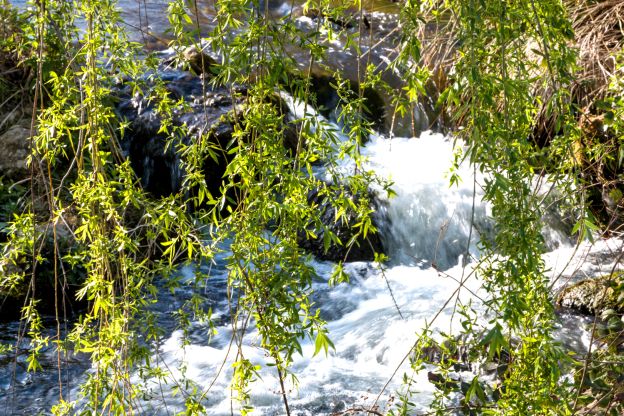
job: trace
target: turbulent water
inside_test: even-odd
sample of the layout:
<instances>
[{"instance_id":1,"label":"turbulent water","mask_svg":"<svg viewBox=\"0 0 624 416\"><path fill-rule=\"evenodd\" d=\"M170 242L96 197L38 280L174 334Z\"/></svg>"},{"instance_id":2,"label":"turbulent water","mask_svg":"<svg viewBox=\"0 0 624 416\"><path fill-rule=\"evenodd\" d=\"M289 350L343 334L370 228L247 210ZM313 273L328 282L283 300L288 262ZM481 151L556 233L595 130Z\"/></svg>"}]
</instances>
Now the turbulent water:
<instances>
[{"instance_id":1,"label":"turbulent water","mask_svg":"<svg viewBox=\"0 0 624 416\"><path fill-rule=\"evenodd\" d=\"M452 159L453 144L441 135L427 134L420 138L387 140L381 137L375 137L363 151L369 158L369 166L396 183L397 198L385 201L381 233L398 249L394 265L382 271L376 264L359 262L347 264L347 271L351 277L351 282L330 289L326 282L335 264L327 262L314 262L320 279L315 284L314 302L322 311L336 349L326 357L321 354L313 358L314 344L304 341L303 356L295 361L292 370L298 379L298 386L289 386L289 401L298 414L321 415L340 411L358 404L371 404L380 392L379 406L383 408L393 395L406 368L404 361L425 322L449 331L452 308L444 309L433 323L433 317L455 294L459 280L468 276L471 267L453 266L442 273L427 265L434 261L448 265L457 264L458 254L475 244L468 244L469 226L473 184L471 180L457 188L449 188L445 175ZM231 327L224 324L209 344L195 343L184 349L180 348L181 334L175 331L162 346L161 359L170 369L184 361L187 368L186 376L205 388L212 386L206 397L210 415L230 414L231 402L228 386L232 375L231 363L236 352L230 349ZM276 371L264 366L260 379L252 387L252 402L261 415L283 414ZM260 347L257 333L253 330L244 335L244 356L255 363L268 363L265 353ZM419 403L425 408L433 387L422 374L418 376ZM155 400L146 403L151 412L164 409L156 394ZM479 294L479 282L473 278L465 282L466 287ZM465 289L457 293L465 302L471 295ZM483 216L485 211L478 200L476 216ZM182 399L167 397L164 401L170 405ZM193 269L184 269L187 278L192 279ZM382 387L392 378L390 386L383 392ZM444 226L448 229L444 234L439 233ZM398 370L400 376L393 378L393 373ZM226 279L218 274L213 279ZM162 391L159 385L153 392ZM469 169L464 173L470 178Z\"/></svg>"},{"instance_id":2,"label":"turbulent water","mask_svg":"<svg viewBox=\"0 0 624 416\"><path fill-rule=\"evenodd\" d=\"M472 270L479 255L477 240L487 237L491 227L487 205L481 201L480 183L484 180L468 165L459 166L460 183L449 187L449 177L456 150L453 141L443 135L426 132L417 138L386 138L380 135L373 137L361 152L368 158L367 166L394 183L396 198L381 197L376 219L391 261L381 269L378 264L359 262L345 265L351 281L331 288L326 283L335 264L328 262L313 262L319 278L314 284L314 300L328 324L329 334L336 348L313 358L314 344L308 341L303 342L303 355L295 360L292 369L298 380L296 385L288 384L288 398L296 415L328 415L354 407L377 404L382 411L391 406L404 374L409 371L406 359L421 330L428 324L435 331L453 331L453 308L458 299L464 303L471 300L476 311L482 311L480 298L486 296ZM204 394L209 415L229 415L233 405L229 386L236 349L231 345L232 331L227 315L225 263L220 261L210 266L210 278L204 294L211 304L217 333L208 342L207 329L197 324L190 333L191 345L181 348L182 334L171 324L167 335L154 353L155 361L174 374L163 383L150 383L151 392L141 403L143 414L174 414L183 408L185 396L172 394L176 383L192 380ZM0 356L0 414L30 415L45 411L59 398L58 375L54 369L57 358L51 348L45 352L44 373L32 374L26 373L26 354ZM573 247L558 226L545 226L551 251L544 256L555 290L567 282L609 271L622 242L614 239ZM246 358L264 366L252 387L252 402L258 415L284 415L275 368L262 365L270 362L260 344L257 332L251 328L245 334L243 351ZM165 26L164 1L124 2L124 16L131 25L162 33ZM84 357L62 357L65 370L61 374L65 398L77 398L80 375L89 369ZM588 341L580 316L562 315L559 337L572 348L583 351ZM434 389L424 371L415 375L415 404L425 410ZM169 320L179 301L174 297L162 303L157 311L163 320ZM11 323L0 327L1 342L13 342L19 324ZM196 269L188 267L179 271L190 286ZM201 1L198 13L209 16L211 3ZM176 369L183 363L186 369L184 376ZM179 292L181 298L189 293Z\"/></svg>"},{"instance_id":3,"label":"turbulent water","mask_svg":"<svg viewBox=\"0 0 624 416\"><path fill-rule=\"evenodd\" d=\"M383 202L381 230L393 261L383 270L373 263L350 263L346 267L352 281L330 288L326 282L335 264L327 262L313 263L320 277L315 284L314 300L328 323L329 334L336 347L325 357L322 353L313 358L314 345L304 340L302 356L297 358L292 368L298 379L297 385L288 385L290 403L297 415L327 415L360 405L372 405L379 395L378 404L381 410L391 403L404 373L409 371L405 359L421 330L428 324L435 330L451 331L456 323L451 320L456 297L465 301L472 299L474 309L480 311L480 281L471 273L474 263L467 254L478 256L475 242L480 233L470 230L471 218L476 223L486 223L487 207L481 202L478 183L469 167L461 167L459 173L463 180L458 186L449 187L448 174L454 154L453 143L443 135L426 133L418 138L397 138L389 140L379 136L372 139L362 152L368 157L368 166L394 182L397 197ZM191 344L182 349L180 332L172 331L162 342L154 357L162 366L173 370L173 377L163 384L152 383L152 393L142 403L144 414L173 414L183 408L184 396L171 394L175 385L184 381L177 368L184 362L186 369L185 377L196 383L205 393L205 402L211 415L230 415L232 403L229 388L235 351L231 345L232 328L228 323L225 290L225 267L221 261L211 267L207 297L211 300L218 333L207 343L206 328L196 324L191 334ZM11 356L1 361L0 394L3 398L0 414L32 414L54 403L58 396L57 375L53 369L55 357L50 351L47 375L26 375L23 356L18 357L18 367L14 369ZM609 269L618 241L608 240L575 249L561 241L558 249L544 255L556 287L567 280L597 274ZM258 379L252 386L252 401L258 415L283 415L277 375L272 367L263 366ZM561 338L578 350L585 348L587 340L579 317L562 316ZM244 336L244 356L257 364L269 363L265 351L260 348L258 336L252 327ZM425 410L434 388L427 380L426 371L416 375L414 403ZM77 398L76 376L85 369L74 356L69 363L73 384L65 393ZM175 299L161 306L160 314L165 317L176 307ZM179 271L188 283L193 280L195 269L188 267ZM3 334L16 330L16 325L2 328ZM458 291L459 281L464 281L464 288Z\"/></svg>"},{"instance_id":4,"label":"turbulent water","mask_svg":"<svg viewBox=\"0 0 624 416\"><path fill-rule=\"evenodd\" d=\"M471 168L461 167L459 173L464 180L459 186L448 187L448 174L454 154L453 143L442 135L427 133L418 138L398 138L391 140L376 136L362 151L369 157L368 165L378 173L394 181L397 197L385 202L381 230L393 260L383 271L376 264L359 262L346 265L351 282L330 289L326 282L334 265L328 262L315 262L314 266L321 278L315 284L314 300L322 311L336 349L326 356L313 357L314 345L304 341L303 356L295 360L292 370L298 379L297 385L288 385L290 403L297 415L329 415L352 407L378 405L381 410L390 408L404 373L411 374L405 359L425 324L435 331L451 332L458 323L453 319L453 307L458 299L465 304L470 299L476 311L482 311L480 299L487 295L480 289L480 280L472 273L474 262L459 260L467 252L478 257L475 243L479 233L470 231L470 221L486 223L487 209L481 201ZM210 415L229 415L233 405L228 387L232 376L232 363L235 353L231 346L232 328L223 324L209 344L205 343L205 331L198 326L197 342L181 349L181 333L174 331L162 346L159 356L168 369L185 364L187 377L206 390L206 402ZM545 256L553 281L559 283L583 275L592 275L608 270L611 265L603 262L612 257L620 242L612 240L575 249L560 240L558 248ZM264 366L271 362L259 345L258 333L251 329L245 334L243 351L246 358L263 365L259 378L252 386L252 401L259 415L284 415L277 375L273 368ZM587 347L588 339L579 316L561 315L560 337L569 347L581 352ZM166 413L173 408L182 407L183 399L169 395L169 388L154 385L154 397L144 404L148 413ZM427 370L414 375L416 391L413 401L423 411L431 399L434 387L427 379ZM191 281L194 271L188 268L181 272ZM442 273L442 266L431 267L432 262L447 265ZM224 281L225 275L217 274L213 279ZM226 314L226 308L222 301L220 312ZM180 381L181 375L176 373L175 379ZM459 290L460 280L464 286Z\"/></svg>"}]
</instances>

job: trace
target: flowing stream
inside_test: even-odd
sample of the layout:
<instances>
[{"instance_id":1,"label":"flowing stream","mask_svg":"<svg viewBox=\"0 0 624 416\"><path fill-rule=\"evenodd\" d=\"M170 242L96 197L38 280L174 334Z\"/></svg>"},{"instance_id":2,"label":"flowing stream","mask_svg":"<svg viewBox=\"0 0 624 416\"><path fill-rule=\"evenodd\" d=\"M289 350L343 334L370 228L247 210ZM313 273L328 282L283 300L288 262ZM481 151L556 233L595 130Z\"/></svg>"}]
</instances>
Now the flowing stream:
<instances>
[{"instance_id":1,"label":"flowing stream","mask_svg":"<svg viewBox=\"0 0 624 416\"><path fill-rule=\"evenodd\" d=\"M391 407L404 374L412 375L406 357L426 324L434 331L452 332L458 323L453 309L457 302L471 302L474 310L483 313L482 300L486 295L473 271L479 255L478 238L487 238L491 228L487 205L481 201L480 183L484 180L467 164L459 167L460 184L449 187L449 174L456 149L448 137L426 131L416 138L387 138L380 135L372 137L362 152L368 159L367 166L393 182L397 197L390 199L382 198L376 215L384 245L391 259L386 265L363 262L348 263L345 267L351 282L331 287L326 283L335 264L329 262L313 261L319 277L314 284L314 300L328 324L329 334L336 349L313 357L314 342L303 341L303 355L295 360L291 370L298 378L296 385L287 381L288 397L295 415L331 415L353 407L377 405L382 412ZM230 415L237 404L231 400L230 382L235 351L231 344L232 334L226 298L226 271L224 262L217 260L215 264L181 268L179 272L190 287L196 271L210 272L209 286L202 291L213 310L216 333L208 342L207 328L198 323L192 326L189 346L181 347L182 335L171 323L167 334L154 352L155 361L173 372L164 383L148 383L149 393L140 404L144 415L173 415L183 409L185 396L172 394L176 383L192 380L204 394L204 402L210 415ZM26 354L0 355L0 415L23 415L46 414L59 397L59 376L55 368L55 355L51 347L44 351L44 372L26 373ZM550 252L544 256L555 289L568 281L607 272L621 242L615 239L573 246L557 224L545 224ZM243 350L246 358L262 366L259 377L252 385L252 401L256 415L284 415L277 375L264 351L259 346L258 334L252 327L245 333ZM126 14L129 24L162 33L167 25L162 12L166 4L165 0L153 2L127 2ZM560 317L560 338L571 348L581 352L587 347L588 339L583 324L587 319L563 313ZM86 357L65 357L61 376L65 398L78 398L78 381L89 368ZM413 375L416 408L426 409L434 389L425 370ZM187 293L183 289L157 307L157 313L166 321ZM20 323L14 322L0 325L0 341L13 342ZM209 16L211 3L204 2L199 5L199 15ZM186 369L184 375L177 369L183 362Z\"/></svg>"},{"instance_id":2,"label":"flowing stream","mask_svg":"<svg viewBox=\"0 0 624 416\"><path fill-rule=\"evenodd\" d=\"M427 370L412 375L406 359L420 332L428 325L434 331L453 332L459 324L453 308L458 300L465 305L470 300L474 310L482 313L481 299L486 296L477 277L472 273L475 262L470 259L478 256L477 243L479 231L470 231L470 223L487 224L487 208L481 201L478 182L469 166L461 166L459 173L463 180L457 187L449 187L447 176L454 153L452 142L444 136L427 132L417 138L397 138L390 140L380 136L374 137L362 152L369 157L368 167L394 181L397 197L383 202L381 231L392 261L382 269L375 263L355 262L346 265L351 282L330 288L326 282L335 264L315 261L314 266L320 278L314 285L314 299L328 323L330 336L336 347L325 357L322 353L313 358L314 344L308 341L303 343L303 355L295 360L292 370L299 382L287 386L290 405L296 415L332 415L351 408L376 405L383 411L391 407L404 375L414 376L415 395L412 400L421 411L426 409L435 387L428 381ZM206 342L206 329L198 325L190 346L181 349L182 333L176 330L163 342L158 357L169 370L184 363L186 377L196 382L205 393L205 402L211 415L229 415L237 404L231 400L229 386L235 352L231 348L232 328L224 323L210 342ZM560 231L550 229L552 244L559 247L544 255L554 280L558 276L569 278L603 272L611 266L607 261L618 246L618 240L604 241L594 246L583 245L576 252ZM252 386L252 402L258 415L284 415L277 375L264 351L259 346L258 333L251 328L244 336L243 351L246 358L263 366L258 379ZM173 408L182 409L184 398L170 395L170 387L184 378L176 371L168 386L153 384L153 396L143 404L148 414L165 414ZM584 351L589 341L582 324L590 322L580 316L561 314L559 331L561 340L576 351ZM212 279L225 283L225 268L212 268ZM228 311L224 300L215 303L216 319ZM185 268L181 272L188 282L193 280L194 268Z\"/></svg>"},{"instance_id":3,"label":"flowing stream","mask_svg":"<svg viewBox=\"0 0 624 416\"><path fill-rule=\"evenodd\" d=\"M458 324L452 313L457 298L466 303L471 298L475 310L482 311L480 281L471 273L478 253L476 242L479 234L475 229L469 242L471 222L486 224L487 208L481 201L478 184L471 167L462 166L459 173L463 182L450 188L447 175L453 159L453 143L444 136L427 132L418 138L373 138L363 151L369 157L368 166L394 181L398 196L383 202L381 232L393 260L382 269L375 263L359 262L346 264L351 283L328 287L327 280L334 263L314 261L319 278L314 285L314 300L328 323L329 334L337 349L313 357L314 344L304 340L302 356L296 359L292 369L298 380L297 385L288 384L289 400L295 415L330 415L353 407L377 404L381 410L388 409L405 373L412 375L405 359L421 330L429 323L432 330L450 332ZM205 394L204 402L210 415L229 415L233 404L229 387L235 350L231 347L232 329L229 322L225 290L226 273L225 264L217 259L216 264L182 268L179 272L190 288L196 269L210 272L209 287L204 288L204 294L211 304L217 332L208 342L207 329L198 323L192 327L189 346L181 347L182 334L172 327L155 352L155 360L174 373L163 383L147 383L151 393L141 402L142 414L169 415L183 409L185 396L172 394L176 384L191 379ZM4 396L0 413L28 415L45 410L58 399L58 377L54 368L54 355L51 349L46 372L31 374L25 372L25 357L19 356L16 370L11 356L0 363L0 397ZM546 254L545 259L553 277L561 284L567 279L597 274L609 269L618 241L608 240L581 246L576 250L562 238L557 248ZM257 380L252 386L252 401L257 415L284 415L277 375L272 367L263 366L271 361L260 347L257 333L252 327L245 333L243 350L247 358L263 367ZM584 318L572 315L561 315L560 338L576 351L584 351L588 341L583 326ZM65 393L76 399L81 372L90 370L79 357L72 357L63 375L69 381ZM425 410L435 388L427 379L427 370L414 375L415 404ZM187 294L183 289L156 308L165 321ZM1 328L4 335L16 330L17 323ZM184 376L177 369L183 362L186 368ZM465 286L458 290L460 280Z\"/></svg>"}]
</instances>

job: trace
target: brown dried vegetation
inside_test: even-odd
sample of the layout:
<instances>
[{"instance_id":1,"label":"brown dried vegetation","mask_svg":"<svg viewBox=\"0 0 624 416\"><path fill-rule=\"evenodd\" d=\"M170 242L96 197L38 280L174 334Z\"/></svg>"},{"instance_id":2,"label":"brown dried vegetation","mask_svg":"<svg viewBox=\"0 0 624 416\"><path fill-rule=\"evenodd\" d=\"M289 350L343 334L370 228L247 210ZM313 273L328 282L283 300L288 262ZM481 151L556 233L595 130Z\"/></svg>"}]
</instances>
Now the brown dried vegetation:
<instances>
[{"instance_id":1,"label":"brown dried vegetation","mask_svg":"<svg viewBox=\"0 0 624 416\"><path fill-rule=\"evenodd\" d=\"M613 80L623 74L617 74L618 68L622 68L621 62L624 44L624 0L568 0L564 2L574 35L570 46L577 51L576 72L571 74L567 95L573 114L557 114L556 108L552 106L553 97L563 88L552 82L546 66L535 65L534 71L545 71L534 76L544 81L535 83L534 95L542 97L530 139L540 148L548 147L555 136L562 133L561 117L570 115L576 119L579 137L569 153L572 163L576 165L587 187L589 201L597 220L603 229L609 231L621 231L624 226L624 200L621 196L624 191L624 179L620 154L624 152L622 142L622 132L612 127L614 115L609 103L623 94L612 87ZM429 2L429 8L424 11L424 18L418 37L423 40L421 62L432 72L427 91L436 97L453 83L454 65L457 60L458 25L452 12L444 10L443 1ZM527 46L527 56L538 63L542 59L537 41ZM455 127L461 126L466 117L455 110L454 119ZM442 120L448 121L450 111L446 108L441 111Z\"/></svg>"}]
</instances>

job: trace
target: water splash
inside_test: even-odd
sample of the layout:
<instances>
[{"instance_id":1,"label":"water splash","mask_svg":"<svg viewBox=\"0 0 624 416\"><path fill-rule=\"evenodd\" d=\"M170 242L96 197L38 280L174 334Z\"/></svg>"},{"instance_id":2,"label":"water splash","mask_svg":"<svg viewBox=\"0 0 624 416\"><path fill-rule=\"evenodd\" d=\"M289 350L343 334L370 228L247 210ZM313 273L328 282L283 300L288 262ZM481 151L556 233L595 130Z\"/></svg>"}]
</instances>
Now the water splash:
<instances>
[{"instance_id":1,"label":"water splash","mask_svg":"<svg viewBox=\"0 0 624 416\"><path fill-rule=\"evenodd\" d=\"M393 188L398 195L390 200L380 194L381 201L378 218L378 222L384 245L394 263L425 267L434 266L444 270L458 264L460 255L466 258L478 256L477 243L482 232L487 232L491 227L487 218L488 210L482 200L482 193L473 169L467 163L461 165L456 173L462 180L456 185L451 186L449 177L456 148L451 139L440 134L425 132L418 138L395 138L391 140L376 135L362 152L369 158L369 166L379 174L394 182Z\"/></svg>"}]
</instances>

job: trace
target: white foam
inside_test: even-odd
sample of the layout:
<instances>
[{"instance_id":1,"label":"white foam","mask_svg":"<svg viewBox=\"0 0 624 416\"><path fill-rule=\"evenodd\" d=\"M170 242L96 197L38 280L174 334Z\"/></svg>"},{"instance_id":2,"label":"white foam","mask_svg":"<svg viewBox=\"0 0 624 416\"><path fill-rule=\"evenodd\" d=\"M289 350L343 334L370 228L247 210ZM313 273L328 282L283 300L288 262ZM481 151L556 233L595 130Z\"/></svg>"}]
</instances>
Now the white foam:
<instances>
[{"instance_id":1,"label":"white foam","mask_svg":"<svg viewBox=\"0 0 624 416\"><path fill-rule=\"evenodd\" d=\"M374 263L349 263L345 267L352 282L329 288L327 282L335 264L313 260L313 266L321 279L314 284L314 302L323 312L335 350L314 357L314 342L302 339L302 356L296 356L291 369L298 379L296 387L289 378L286 385L290 405L301 415L328 415L356 404L371 404L386 382L390 382L379 403L382 407L390 395L401 388L402 373L411 374L406 359L423 328L450 333L458 330L459 323L454 307L469 304L478 315L484 313L481 299L487 297L473 272L474 262L460 260L462 256L478 256L476 243L481 231L487 232L488 208L481 200L480 178L469 165L460 165L457 173L463 180L458 186L449 187L449 174L456 147L449 138L428 132L417 138L396 138L391 140L375 135L362 150L367 167L393 182L398 197L391 199L382 197L379 218L385 245L394 261L383 273ZM211 388L203 399L211 415L229 415L239 405L231 399L232 366L238 350L253 363L261 366L258 378L251 386L252 403L258 415L283 414L279 380L270 359L260 345L258 332L251 326L246 332L239 350L231 342L233 331L229 324L217 327L217 334L208 345L193 343L182 349L180 332L174 332L162 347L163 366L173 370L173 378L168 381L169 387L182 376L176 368L184 364L186 375L204 390ZM606 240L591 246L585 243L576 250L564 244L544 257L556 286L558 276L570 277L595 274L612 266L614 255L621 247L621 240ZM412 399L417 408L425 409L434 389L424 370L415 375L416 394ZM283 95L295 117L315 116L311 109ZM561 329L580 350L588 342L583 329L575 324L576 333ZM170 395L170 388L164 388L168 404L182 410L184 400ZM217 309L214 316L227 316L230 311ZM348 172L353 162L346 161L340 168ZM156 398L147 404L159 413ZM193 276L189 270L184 270L185 281ZM437 270L429 265L434 261L440 266ZM473 218L477 229L471 230Z\"/></svg>"},{"instance_id":2,"label":"white foam","mask_svg":"<svg viewBox=\"0 0 624 416\"><path fill-rule=\"evenodd\" d=\"M326 358L322 353L313 358L314 344L308 340L303 341L303 356L296 358L292 370L299 380L298 386L287 383L291 404L296 407L314 407L318 400L335 400L338 407L341 397L355 401L364 396L372 398L400 366L399 375L409 370L404 358L409 353L417 335L454 294L458 283L450 277L445 277L432 269L422 269L406 266L395 266L385 271L385 277L378 271L332 289L326 301L336 304L349 304L348 310L327 324L330 336L336 347ZM218 349L210 345L191 345L181 349L181 333L177 330L162 347L162 357L168 368L176 368L184 361L187 376L205 388L215 382L206 400L213 415L230 414L230 395L228 384L232 374L231 366L235 353L228 353L231 327L219 327L217 337L212 344L222 345ZM273 367L266 366L271 361L259 346L258 333L251 328L245 337L241 351L247 359L262 366L261 377L252 387L252 400L258 414L272 414L280 409L279 381ZM453 303L451 301L431 326L446 331L451 330L451 316ZM433 386L427 383L425 373L417 375L421 392L415 398L424 406L429 399ZM471 270L456 267L448 271L458 280ZM401 384L399 376L391 384L386 394L390 394ZM479 284L475 279L469 279L466 284L477 292ZM318 263L318 272L328 272L328 263ZM404 319L399 314L388 288L388 283L392 288L394 297ZM472 296L465 290L459 294L464 302ZM215 380L215 376L225 360L224 370ZM326 289L325 283L316 283L319 291ZM180 374L175 370L175 379L180 379Z\"/></svg>"},{"instance_id":3,"label":"white foam","mask_svg":"<svg viewBox=\"0 0 624 416\"><path fill-rule=\"evenodd\" d=\"M460 255L478 256L477 243L481 231L487 231L489 227L487 218L488 210L483 202L479 176L475 177L473 169L466 164L461 164L456 174L462 179L456 186L449 185L454 154L461 151L451 139L440 134L425 132L418 138L399 138L387 139L381 136L374 136L362 153L368 157L368 166L380 175L392 181L397 196L389 200L380 194L383 202L378 219L384 244L393 261L404 264L428 266L434 264L443 269L456 265Z\"/></svg>"}]
</instances>

